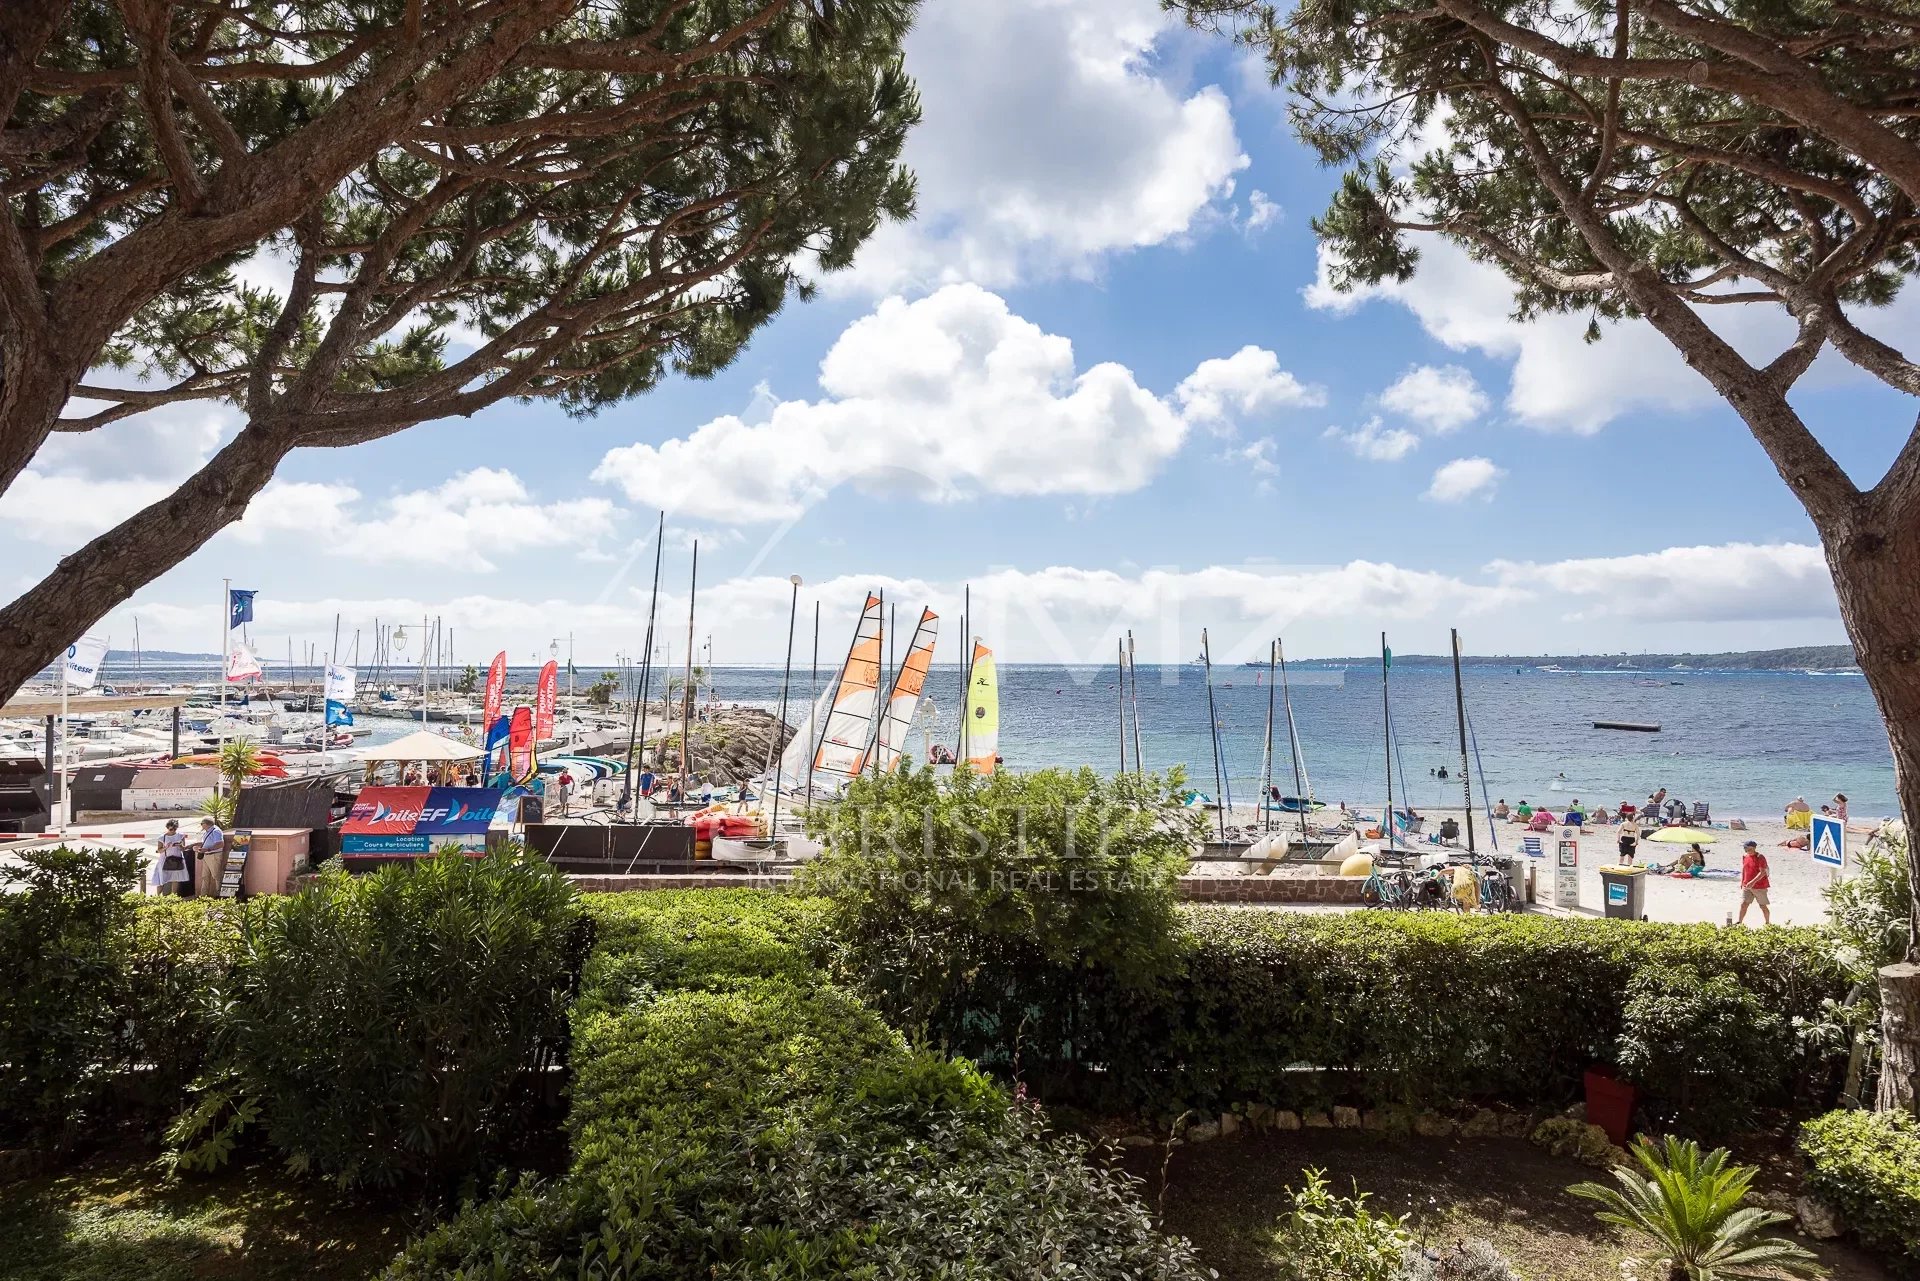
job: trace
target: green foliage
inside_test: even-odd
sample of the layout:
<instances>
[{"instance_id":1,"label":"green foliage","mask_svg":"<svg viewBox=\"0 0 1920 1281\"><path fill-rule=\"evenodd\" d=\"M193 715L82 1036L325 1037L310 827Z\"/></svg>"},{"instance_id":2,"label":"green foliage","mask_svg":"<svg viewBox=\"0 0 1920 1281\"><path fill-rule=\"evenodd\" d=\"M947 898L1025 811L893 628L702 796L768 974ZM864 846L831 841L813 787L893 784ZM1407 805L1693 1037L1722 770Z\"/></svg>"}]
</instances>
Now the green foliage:
<instances>
[{"instance_id":1,"label":"green foliage","mask_svg":"<svg viewBox=\"0 0 1920 1281\"><path fill-rule=\"evenodd\" d=\"M1824 1270L1811 1253L1783 1237L1767 1235L1770 1228L1787 1221L1789 1216L1745 1205L1757 1169L1732 1164L1724 1148L1704 1153L1694 1141L1668 1137L1661 1147L1642 1140L1632 1150L1640 1170L1616 1169L1616 1188L1587 1182L1568 1189L1572 1194L1598 1203L1597 1219L1623 1229L1653 1250L1646 1262L1665 1269L1671 1281L1761 1281L1782 1276L1822 1277Z\"/></svg>"},{"instance_id":2,"label":"green foliage","mask_svg":"<svg viewBox=\"0 0 1920 1281\"><path fill-rule=\"evenodd\" d=\"M1023 1068L1043 1074L1075 1059L1087 991L1095 987L1148 992L1178 969L1175 889L1198 813L1178 806L1179 780L1106 779L1086 770L957 775L949 787L924 770L856 780L841 804L812 812L813 832L827 847L805 882L828 898L830 928L841 949L838 966L897 1026L924 1030L931 1040L1003 1069L1018 1051Z\"/></svg>"},{"instance_id":3,"label":"green foliage","mask_svg":"<svg viewBox=\"0 0 1920 1281\"><path fill-rule=\"evenodd\" d=\"M1433 1252L1417 1248L1408 1250L1398 1281L1521 1281L1518 1276L1497 1249L1483 1239L1467 1239Z\"/></svg>"},{"instance_id":4,"label":"green foliage","mask_svg":"<svg viewBox=\"0 0 1920 1281\"><path fill-rule=\"evenodd\" d=\"M0 972L7 976L0 984L0 1142L32 1141L61 1147L74 1140L105 1104L104 1093L111 1073L122 1060L121 1015L125 990L123 978L134 905L126 892L138 884L141 857L133 851L60 848L20 852L15 863L0 867Z\"/></svg>"},{"instance_id":5,"label":"green foliage","mask_svg":"<svg viewBox=\"0 0 1920 1281\"><path fill-rule=\"evenodd\" d=\"M249 738L241 737L225 741L220 747L217 766L222 783L216 794L205 799L200 806L200 813L212 818L224 830L230 829L234 822L240 790L245 780L260 774L261 766L257 744Z\"/></svg>"},{"instance_id":6,"label":"green foliage","mask_svg":"<svg viewBox=\"0 0 1920 1281\"><path fill-rule=\"evenodd\" d=\"M1876 970L1905 958L1909 944L1913 901L1905 825L1890 824L1853 857L1851 873L1822 889L1828 906L1830 928L1842 950L1842 957L1858 981L1873 985Z\"/></svg>"},{"instance_id":7,"label":"green foliage","mask_svg":"<svg viewBox=\"0 0 1920 1281\"><path fill-rule=\"evenodd\" d=\"M235 962L219 1027L216 1074L175 1140L188 1144L187 1166L215 1164L244 1125L243 1112L256 1112L267 1139L298 1170L312 1169L345 1186L379 1186L447 1179L471 1171L509 1142L528 1092L565 1051L564 1014L582 935L573 889L543 863L500 852L481 859L447 853L354 878L336 871L296 896L260 899L241 908Z\"/></svg>"},{"instance_id":8,"label":"green foliage","mask_svg":"<svg viewBox=\"0 0 1920 1281\"><path fill-rule=\"evenodd\" d=\"M1806 1188L1839 1212L1847 1225L1864 1241L1891 1254L1906 1276L1920 1278L1920 1121L1902 1111L1869 1112L1842 1109L1809 1121L1801 1129L1798 1146L1808 1165Z\"/></svg>"},{"instance_id":9,"label":"green foliage","mask_svg":"<svg viewBox=\"0 0 1920 1281\"><path fill-rule=\"evenodd\" d=\"M1321 1169L1309 1168L1302 1171L1303 1185L1294 1192L1292 1208L1276 1229L1273 1243L1279 1276L1286 1281L1401 1281L1403 1262L1414 1244L1404 1216L1396 1218L1372 1211L1367 1205L1368 1196L1357 1189L1351 1198L1334 1194Z\"/></svg>"},{"instance_id":10,"label":"green foliage","mask_svg":"<svg viewBox=\"0 0 1920 1281\"><path fill-rule=\"evenodd\" d=\"M464 669L455 686L456 692L463 694L472 694L479 688L480 676L478 669L473 664L468 664Z\"/></svg>"},{"instance_id":11,"label":"green foliage","mask_svg":"<svg viewBox=\"0 0 1920 1281\"><path fill-rule=\"evenodd\" d=\"M1612 1165L1617 1152L1605 1132L1598 1126L1566 1116L1555 1116L1544 1119L1530 1134L1530 1140L1553 1155L1572 1159L1603 1168Z\"/></svg>"},{"instance_id":12,"label":"green foliage","mask_svg":"<svg viewBox=\"0 0 1920 1281\"><path fill-rule=\"evenodd\" d=\"M616 673L608 671L602 674L586 691L589 702L597 706L605 706L611 703L613 694L618 687L619 679Z\"/></svg>"},{"instance_id":13,"label":"green foliage","mask_svg":"<svg viewBox=\"0 0 1920 1281\"><path fill-rule=\"evenodd\" d=\"M1761 1099L1778 1093L1778 1083L1791 1077L1798 1053L1791 1023L1740 981L1728 975L1708 976L1686 967L1653 967L1636 974L1630 982L1619 1041L1618 1064L1626 1077L1664 1103L1667 1110L1701 1132L1713 1134L1754 1127L1753 1107Z\"/></svg>"},{"instance_id":14,"label":"green foliage","mask_svg":"<svg viewBox=\"0 0 1920 1281\"><path fill-rule=\"evenodd\" d=\"M810 1276L996 1278L1067 1266L1090 1278L1199 1278L1185 1245L1158 1236L1125 1177L1093 1167L1083 1144L1055 1136L970 1065L913 1050L855 996L833 985L816 963L824 905L785 897L733 891L595 896L589 903L600 937L574 1008L573 1170L558 1183L504 1188L413 1245L387 1273L390 1281L483 1277L766 1278Z\"/></svg>"},{"instance_id":15,"label":"green foliage","mask_svg":"<svg viewBox=\"0 0 1920 1281\"><path fill-rule=\"evenodd\" d=\"M1471 917L1431 914L1274 914L1199 907L1183 911L1176 976L1153 992L1089 982L1080 1025L1086 1059L1103 1069L1073 1082L1076 1101L1114 1110L1141 1108L1169 1116L1253 1099L1287 1106L1325 1101L1302 1095L1316 1086L1288 1066L1304 1062L1324 1068L1333 1088L1364 1101L1445 1107L1472 1097L1557 1106L1576 1096L1586 1067L1615 1058L1634 975L1683 970L1732 980L1770 1015L1784 1018L1817 1012L1823 999L1844 995L1847 980L1823 936L1814 930L1728 931L1706 926L1516 916ZM1751 1076L1761 1098L1778 1103L1823 1083L1826 1060L1763 1063ZM1678 1060L1712 1058L1719 1048L1675 1044Z\"/></svg>"}]
</instances>

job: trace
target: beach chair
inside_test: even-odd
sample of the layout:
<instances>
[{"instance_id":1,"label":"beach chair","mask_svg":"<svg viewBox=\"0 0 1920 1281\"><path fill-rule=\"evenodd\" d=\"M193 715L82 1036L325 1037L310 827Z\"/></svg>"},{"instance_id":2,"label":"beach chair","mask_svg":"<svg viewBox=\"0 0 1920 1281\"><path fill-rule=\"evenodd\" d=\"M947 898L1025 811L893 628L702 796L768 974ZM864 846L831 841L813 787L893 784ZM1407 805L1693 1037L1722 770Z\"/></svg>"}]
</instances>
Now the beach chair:
<instances>
[{"instance_id":1,"label":"beach chair","mask_svg":"<svg viewBox=\"0 0 1920 1281\"><path fill-rule=\"evenodd\" d=\"M1691 821L1692 825L1701 827L1708 826L1710 822L1709 803L1696 801L1692 808Z\"/></svg>"},{"instance_id":2,"label":"beach chair","mask_svg":"<svg viewBox=\"0 0 1920 1281\"><path fill-rule=\"evenodd\" d=\"M1528 835L1521 838L1522 851L1528 858L1544 858L1544 851L1541 839L1536 836Z\"/></svg>"}]
</instances>

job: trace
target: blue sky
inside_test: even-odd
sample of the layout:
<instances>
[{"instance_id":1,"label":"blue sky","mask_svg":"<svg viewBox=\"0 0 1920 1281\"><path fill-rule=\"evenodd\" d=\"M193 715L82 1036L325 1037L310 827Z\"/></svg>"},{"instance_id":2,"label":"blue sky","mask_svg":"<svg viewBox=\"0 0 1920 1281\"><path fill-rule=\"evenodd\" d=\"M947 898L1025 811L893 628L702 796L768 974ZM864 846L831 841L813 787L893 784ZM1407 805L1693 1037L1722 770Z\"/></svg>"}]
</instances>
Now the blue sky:
<instances>
[{"instance_id":1,"label":"blue sky","mask_svg":"<svg viewBox=\"0 0 1920 1281\"><path fill-rule=\"evenodd\" d=\"M843 641L866 587L952 615L972 582L980 631L1010 660L1100 661L1129 625L1152 660L1189 657L1206 625L1229 657L1249 656L1280 630L1300 656L1366 652L1384 627L1403 650L1439 650L1455 624L1475 653L1750 648L1844 640L1810 524L1744 428L1649 330L1625 325L1589 347L1576 317L1520 326L1508 320L1505 282L1435 242L1411 284L1360 298L1331 296L1309 224L1336 180L1287 134L1280 100L1239 53L1166 24L1152 0L929 0L908 54L927 112L909 154L922 182L922 218L884 231L848 272L765 329L735 366L708 382L679 381L583 422L546 407L509 405L351 450L296 454L239 528L228 531L93 629L155 648L213 648L222 576L260 591L255 639L269 658L380 619L445 617L462 658L528 657L571 630L583 663L639 648L656 510L670 508L663 610L681 635L690 539L701 538L700 633L722 663L779 657L793 572L822 598L829 650ZM188 405L52 444L0 504L0 561L22 588L91 535L169 490L235 428L231 410ZM1842 369L1818 366L1798 400L1843 464L1870 485L1904 438L1913 408ZM1712 318L1754 353L1779 340L1779 317L1741 308ZM1916 319L1907 301L1866 323L1884 334Z\"/></svg>"}]
</instances>

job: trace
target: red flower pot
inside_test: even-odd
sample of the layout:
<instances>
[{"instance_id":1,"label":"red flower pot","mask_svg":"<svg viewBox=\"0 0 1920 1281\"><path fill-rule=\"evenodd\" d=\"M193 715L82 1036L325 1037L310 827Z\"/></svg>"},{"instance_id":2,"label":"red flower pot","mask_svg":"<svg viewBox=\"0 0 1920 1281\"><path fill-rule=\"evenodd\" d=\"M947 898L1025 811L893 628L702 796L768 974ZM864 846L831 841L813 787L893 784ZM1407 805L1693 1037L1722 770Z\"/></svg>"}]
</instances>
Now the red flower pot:
<instances>
[{"instance_id":1,"label":"red flower pot","mask_svg":"<svg viewBox=\"0 0 1920 1281\"><path fill-rule=\"evenodd\" d=\"M1592 1068L1584 1074L1587 1123L1599 1126L1616 1146L1626 1147L1630 1136L1633 1112L1637 1096L1636 1087L1615 1077L1605 1068Z\"/></svg>"}]
</instances>

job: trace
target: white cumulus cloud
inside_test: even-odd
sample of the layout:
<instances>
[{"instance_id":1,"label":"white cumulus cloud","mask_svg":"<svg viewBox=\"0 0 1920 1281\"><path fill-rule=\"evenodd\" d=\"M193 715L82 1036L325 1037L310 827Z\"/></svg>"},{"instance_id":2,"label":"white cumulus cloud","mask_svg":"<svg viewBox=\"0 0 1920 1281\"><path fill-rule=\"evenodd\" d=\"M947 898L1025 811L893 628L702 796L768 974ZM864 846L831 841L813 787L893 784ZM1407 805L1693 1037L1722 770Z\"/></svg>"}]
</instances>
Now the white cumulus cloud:
<instances>
[{"instance_id":1,"label":"white cumulus cloud","mask_svg":"<svg viewBox=\"0 0 1920 1281\"><path fill-rule=\"evenodd\" d=\"M1372 461L1396 461L1405 457L1420 445L1420 437L1411 431L1399 428L1386 428L1378 416L1374 416L1351 431L1329 426L1323 436L1341 442L1360 458Z\"/></svg>"},{"instance_id":2,"label":"white cumulus cloud","mask_svg":"<svg viewBox=\"0 0 1920 1281\"><path fill-rule=\"evenodd\" d=\"M916 302L891 297L843 332L821 364L820 399L781 401L757 424L729 414L701 425L683 438L618 447L605 454L592 476L618 486L634 503L665 508L680 518L736 524L792 520L841 484L947 503L982 493L1021 496L1103 496L1140 489L1181 448L1196 417L1216 429L1243 415L1302 401L1309 393L1266 352L1250 347L1225 360L1206 362L1167 399L1142 388L1128 369L1111 361L1077 370L1071 343L1012 313L1002 298L973 284L950 285ZM748 478L728 485L714 482L724 476Z\"/></svg>"},{"instance_id":3,"label":"white cumulus cloud","mask_svg":"<svg viewBox=\"0 0 1920 1281\"><path fill-rule=\"evenodd\" d=\"M1500 480L1507 472L1485 457L1458 458L1444 464L1435 471L1425 497L1433 501L1455 503L1475 497L1490 498Z\"/></svg>"},{"instance_id":4,"label":"white cumulus cloud","mask_svg":"<svg viewBox=\"0 0 1920 1281\"><path fill-rule=\"evenodd\" d=\"M1731 544L1681 547L1613 557L1577 558L1548 563L1496 560L1486 568L1500 583L1518 590L1534 590L1575 607L1565 617L1575 621L1612 617L1668 622L1761 621L1834 617L1838 611L1830 574L1822 549L1812 544ZM1765 647L1767 638L1755 637L1752 648Z\"/></svg>"},{"instance_id":5,"label":"white cumulus cloud","mask_svg":"<svg viewBox=\"0 0 1920 1281\"><path fill-rule=\"evenodd\" d=\"M1188 421L1203 424L1222 424L1281 407L1325 405L1327 396L1322 388L1301 383L1294 375L1280 368L1276 353L1249 344L1227 358L1211 358L1200 363L1176 388L1175 397Z\"/></svg>"},{"instance_id":6,"label":"white cumulus cloud","mask_svg":"<svg viewBox=\"0 0 1920 1281\"><path fill-rule=\"evenodd\" d=\"M1218 212L1248 158L1241 152L1227 96L1215 86L1189 92L1167 79L1155 51L1177 31L1153 0L973 0L924 7L906 44L906 66L921 91L923 122L911 135L904 159L919 177L919 209L914 222L885 226L862 251L853 269L828 280L831 287L881 293L964 279L997 288L1038 276L1093 273L1105 255L1177 240Z\"/></svg>"},{"instance_id":7,"label":"white cumulus cloud","mask_svg":"<svg viewBox=\"0 0 1920 1281\"><path fill-rule=\"evenodd\" d=\"M1456 365L1419 365L1410 369L1379 395L1382 407L1437 434L1449 434L1479 417L1488 408L1488 401L1470 371Z\"/></svg>"}]
</instances>

